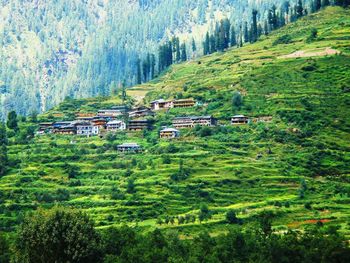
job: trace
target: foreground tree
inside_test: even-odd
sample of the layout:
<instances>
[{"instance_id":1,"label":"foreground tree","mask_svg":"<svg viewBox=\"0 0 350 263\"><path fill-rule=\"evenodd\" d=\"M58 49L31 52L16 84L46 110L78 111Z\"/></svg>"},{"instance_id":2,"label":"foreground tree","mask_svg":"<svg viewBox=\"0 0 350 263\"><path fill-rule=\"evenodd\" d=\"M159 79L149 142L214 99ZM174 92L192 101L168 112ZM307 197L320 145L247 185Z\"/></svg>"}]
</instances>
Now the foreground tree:
<instances>
[{"instance_id":1,"label":"foreground tree","mask_svg":"<svg viewBox=\"0 0 350 263\"><path fill-rule=\"evenodd\" d=\"M100 258L99 247L100 249L100 238L94 228L94 223L89 219L87 215L81 212L73 210L68 210L60 208L55 208L51 210L40 210L34 214L26 218L18 231L14 249L15 253L15 262L39 263L56 262L98 262Z\"/></svg>"}]
</instances>

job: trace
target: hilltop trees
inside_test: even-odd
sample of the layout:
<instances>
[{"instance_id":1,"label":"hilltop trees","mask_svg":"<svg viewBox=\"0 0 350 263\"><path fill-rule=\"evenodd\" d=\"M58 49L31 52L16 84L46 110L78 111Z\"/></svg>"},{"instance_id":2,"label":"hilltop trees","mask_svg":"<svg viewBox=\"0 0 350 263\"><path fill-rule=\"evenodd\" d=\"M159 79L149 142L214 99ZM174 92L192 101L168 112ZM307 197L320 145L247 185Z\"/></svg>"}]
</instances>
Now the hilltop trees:
<instances>
[{"instance_id":1,"label":"hilltop trees","mask_svg":"<svg viewBox=\"0 0 350 263\"><path fill-rule=\"evenodd\" d=\"M346 7L350 5L350 0L336 0L334 1L335 5L336 5L344 7Z\"/></svg>"},{"instance_id":2,"label":"hilltop trees","mask_svg":"<svg viewBox=\"0 0 350 263\"><path fill-rule=\"evenodd\" d=\"M43 262L76 262L98 262L100 257L100 240L99 236L94 228L94 224L88 216L81 212L73 210L68 210L60 208L56 208L51 210L40 210L25 219L18 231L14 249L15 252L16 262L26 262L30 263Z\"/></svg>"}]
</instances>

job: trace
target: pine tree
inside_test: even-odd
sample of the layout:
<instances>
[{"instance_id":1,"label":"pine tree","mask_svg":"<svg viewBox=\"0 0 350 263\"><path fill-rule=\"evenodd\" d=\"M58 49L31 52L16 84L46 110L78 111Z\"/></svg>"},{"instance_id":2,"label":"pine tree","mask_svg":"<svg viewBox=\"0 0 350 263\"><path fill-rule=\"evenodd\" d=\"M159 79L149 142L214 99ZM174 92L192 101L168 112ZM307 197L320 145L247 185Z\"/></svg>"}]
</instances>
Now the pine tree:
<instances>
[{"instance_id":1,"label":"pine tree","mask_svg":"<svg viewBox=\"0 0 350 263\"><path fill-rule=\"evenodd\" d=\"M210 54L210 39L209 32L207 32L205 38L203 45L203 51L204 55L206 55Z\"/></svg>"},{"instance_id":2,"label":"pine tree","mask_svg":"<svg viewBox=\"0 0 350 263\"><path fill-rule=\"evenodd\" d=\"M248 24L246 21L244 24L244 42L246 43L250 41L249 37Z\"/></svg>"},{"instance_id":3,"label":"pine tree","mask_svg":"<svg viewBox=\"0 0 350 263\"><path fill-rule=\"evenodd\" d=\"M232 47L236 46L237 42L236 38L236 34L234 26L231 26L231 31L230 42L230 46Z\"/></svg>"},{"instance_id":4,"label":"pine tree","mask_svg":"<svg viewBox=\"0 0 350 263\"><path fill-rule=\"evenodd\" d=\"M195 53L197 49L196 46L196 44L194 38L192 38L192 52Z\"/></svg>"},{"instance_id":5,"label":"pine tree","mask_svg":"<svg viewBox=\"0 0 350 263\"><path fill-rule=\"evenodd\" d=\"M175 53L175 60L176 62L180 62L181 60L181 56L180 45L179 38L175 37L174 37L172 41L173 52Z\"/></svg>"},{"instance_id":6,"label":"pine tree","mask_svg":"<svg viewBox=\"0 0 350 263\"><path fill-rule=\"evenodd\" d=\"M254 9L253 8L252 15L252 37L251 41L254 42L256 42L258 38L258 32L257 21L257 17L258 11Z\"/></svg>"},{"instance_id":7,"label":"pine tree","mask_svg":"<svg viewBox=\"0 0 350 263\"><path fill-rule=\"evenodd\" d=\"M212 35L211 34L209 43L210 45L209 54L211 54L217 51L216 48L216 39L214 35Z\"/></svg>"},{"instance_id":8,"label":"pine tree","mask_svg":"<svg viewBox=\"0 0 350 263\"><path fill-rule=\"evenodd\" d=\"M225 36L224 23L225 22L221 21L219 31L218 38L217 49L220 51L224 51L225 47Z\"/></svg>"},{"instance_id":9,"label":"pine tree","mask_svg":"<svg viewBox=\"0 0 350 263\"><path fill-rule=\"evenodd\" d=\"M322 0L321 4L323 9L325 7L326 7L330 5L330 1L328 0Z\"/></svg>"},{"instance_id":10,"label":"pine tree","mask_svg":"<svg viewBox=\"0 0 350 263\"><path fill-rule=\"evenodd\" d=\"M242 47L243 45L243 38L242 29L242 25L240 25L239 35L238 38L238 42L237 40L238 44L237 42L238 47Z\"/></svg>"},{"instance_id":11,"label":"pine tree","mask_svg":"<svg viewBox=\"0 0 350 263\"><path fill-rule=\"evenodd\" d=\"M155 76L155 64L156 66L155 55L153 54L151 54L150 59L150 70L151 78L152 80Z\"/></svg>"},{"instance_id":12,"label":"pine tree","mask_svg":"<svg viewBox=\"0 0 350 263\"><path fill-rule=\"evenodd\" d=\"M272 30L274 30L278 28L278 21L276 11L276 7L274 4L269 11L268 14L268 22Z\"/></svg>"},{"instance_id":13,"label":"pine tree","mask_svg":"<svg viewBox=\"0 0 350 263\"><path fill-rule=\"evenodd\" d=\"M141 60L138 58L136 61L136 66L137 70L136 81L137 84L141 84L142 82L141 67Z\"/></svg>"},{"instance_id":14,"label":"pine tree","mask_svg":"<svg viewBox=\"0 0 350 263\"><path fill-rule=\"evenodd\" d=\"M17 113L15 111L11 111L10 113L9 111L7 122L7 126L10 130L11 129L15 131L18 131L18 126Z\"/></svg>"},{"instance_id":15,"label":"pine tree","mask_svg":"<svg viewBox=\"0 0 350 263\"><path fill-rule=\"evenodd\" d=\"M150 54L148 53L145 60L144 60L142 64L142 68L143 78L144 82L147 82L149 78L150 70Z\"/></svg>"},{"instance_id":16,"label":"pine tree","mask_svg":"<svg viewBox=\"0 0 350 263\"><path fill-rule=\"evenodd\" d=\"M262 35L263 31L261 24L259 22L258 26L258 30L257 35L258 33L258 38Z\"/></svg>"},{"instance_id":17,"label":"pine tree","mask_svg":"<svg viewBox=\"0 0 350 263\"><path fill-rule=\"evenodd\" d=\"M185 43L182 43L180 48L181 50L181 60L182 62L187 61L187 60L186 44Z\"/></svg>"},{"instance_id":18,"label":"pine tree","mask_svg":"<svg viewBox=\"0 0 350 263\"><path fill-rule=\"evenodd\" d=\"M269 21L265 20L264 25L264 34L267 35L269 34L268 22Z\"/></svg>"},{"instance_id":19,"label":"pine tree","mask_svg":"<svg viewBox=\"0 0 350 263\"><path fill-rule=\"evenodd\" d=\"M223 24L224 38L224 47L225 49L229 47L230 41L230 31L231 25L229 19L228 20L227 18L223 20Z\"/></svg>"},{"instance_id":20,"label":"pine tree","mask_svg":"<svg viewBox=\"0 0 350 263\"><path fill-rule=\"evenodd\" d=\"M304 14L304 10L302 2L302 0L298 0L298 2L296 8L296 17L299 18L303 16Z\"/></svg>"},{"instance_id":21,"label":"pine tree","mask_svg":"<svg viewBox=\"0 0 350 263\"><path fill-rule=\"evenodd\" d=\"M313 3L314 7L315 12L319 11L321 8L321 0L314 0L314 5Z\"/></svg>"}]
</instances>

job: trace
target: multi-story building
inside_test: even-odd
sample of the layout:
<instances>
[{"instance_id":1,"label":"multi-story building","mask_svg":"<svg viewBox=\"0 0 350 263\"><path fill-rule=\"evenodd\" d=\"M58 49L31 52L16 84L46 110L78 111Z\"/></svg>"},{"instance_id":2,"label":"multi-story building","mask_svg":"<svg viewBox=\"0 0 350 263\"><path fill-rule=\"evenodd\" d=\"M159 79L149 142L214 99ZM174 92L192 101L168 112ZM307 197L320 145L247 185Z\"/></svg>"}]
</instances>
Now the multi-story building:
<instances>
[{"instance_id":1,"label":"multi-story building","mask_svg":"<svg viewBox=\"0 0 350 263\"><path fill-rule=\"evenodd\" d=\"M210 116L188 116L186 117L177 117L173 119L173 126L178 129L185 128L192 128L198 125L199 126L207 126L211 127L212 126L216 126L217 121L216 120L214 117Z\"/></svg>"},{"instance_id":2,"label":"multi-story building","mask_svg":"<svg viewBox=\"0 0 350 263\"><path fill-rule=\"evenodd\" d=\"M112 120L114 121L110 121L106 124L107 130L108 131L114 131L112 132L117 131L126 130L126 126L125 122L124 122L120 120Z\"/></svg>"},{"instance_id":3,"label":"multi-story building","mask_svg":"<svg viewBox=\"0 0 350 263\"><path fill-rule=\"evenodd\" d=\"M248 124L250 120L249 119L249 118L243 115L236 115L231 118L231 125L243 125Z\"/></svg>"},{"instance_id":4,"label":"multi-story building","mask_svg":"<svg viewBox=\"0 0 350 263\"><path fill-rule=\"evenodd\" d=\"M136 143L124 143L122 144L117 146L117 150L120 152L131 152L135 153L137 152L141 152L142 150L141 146L140 146Z\"/></svg>"},{"instance_id":5,"label":"multi-story building","mask_svg":"<svg viewBox=\"0 0 350 263\"><path fill-rule=\"evenodd\" d=\"M160 131L160 138L170 139L179 137L180 135L180 131L176 129L172 128L165 128Z\"/></svg>"},{"instance_id":6,"label":"multi-story building","mask_svg":"<svg viewBox=\"0 0 350 263\"><path fill-rule=\"evenodd\" d=\"M129 120L128 125L128 130L131 131L138 131L147 130L151 130L152 128L153 121L151 120L141 119L143 120Z\"/></svg>"},{"instance_id":7,"label":"multi-story building","mask_svg":"<svg viewBox=\"0 0 350 263\"><path fill-rule=\"evenodd\" d=\"M73 125L76 127L76 134L78 135L89 136L98 135L99 133L99 128L98 126L94 126L91 122L77 122Z\"/></svg>"}]
</instances>

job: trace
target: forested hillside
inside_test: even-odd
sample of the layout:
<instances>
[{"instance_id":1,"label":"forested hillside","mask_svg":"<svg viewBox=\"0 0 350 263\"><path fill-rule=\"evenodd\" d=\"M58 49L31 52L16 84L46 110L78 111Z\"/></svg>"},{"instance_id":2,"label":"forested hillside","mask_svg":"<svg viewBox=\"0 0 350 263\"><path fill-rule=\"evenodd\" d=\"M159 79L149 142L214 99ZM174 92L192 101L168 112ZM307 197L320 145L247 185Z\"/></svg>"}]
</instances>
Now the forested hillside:
<instances>
[{"instance_id":1,"label":"forested hillside","mask_svg":"<svg viewBox=\"0 0 350 263\"><path fill-rule=\"evenodd\" d=\"M154 127L151 131L137 132L120 131L102 138L52 134L33 137L38 121L71 120L78 113L94 113L98 110L122 103L123 95L74 100L69 99L42 115L23 118L11 114L6 129L0 126L0 162L1 166L0 189L0 230L11 232L22 222L24 213L43 207L48 208L57 205L79 208L87 212L100 228L128 224L146 232L157 227L164 230L175 229L185 236L193 236L204 228L215 234L225 232L229 223L244 229L255 224L259 214L266 210L273 214L271 221L274 231L278 233L292 229L303 229L316 223L335 228L348 237L350 232L349 223L349 165L349 102L350 52L349 47L350 17L348 8L330 7L277 30L253 44L199 58L194 61L171 66L163 75L151 82L127 90L129 106L146 105L153 99L194 98L199 104L191 108L175 108L168 111L157 111L153 119ZM199 127L181 130L181 137L174 140L159 139L159 132L162 127L171 125L173 118L186 115L212 115L218 119L217 127ZM237 126L230 125L230 118L236 114L243 114L252 118L268 117L270 121ZM145 151L135 154L123 154L118 151L118 145L127 142L137 142Z\"/></svg>"},{"instance_id":2,"label":"forested hillside","mask_svg":"<svg viewBox=\"0 0 350 263\"><path fill-rule=\"evenodd\" d=\"M77 97L86 97L101 94L106 95L123 84L130 85L136 82L137 61L144 58L148 52L157 53L159 44L174 35L179 36L180 40L185 43L189 59L202 54L202 43L205 33L214 31L216 22L226 16L238 30L245 21L250 25L252 9L258 9L258 20L262 22L267 18L267 12L274 2L279 9L286 6L285 0L254 1L236 0L198 0L172 1L168 0L118 1L99 0L85 1L76 0L66 1L46 1L36 0L26 1L14 0L8 1L2 0L0 10L1 69L0 74L0 119L4 118L12 108L22 115L35 111L43 111L63 100L66 96ZM194 53L191 47L193 38L198 48ZM310 9L309 1L305 1L304 6ZM297 1L290 1L291 8Z\"/></svg>"}]
</instances>

